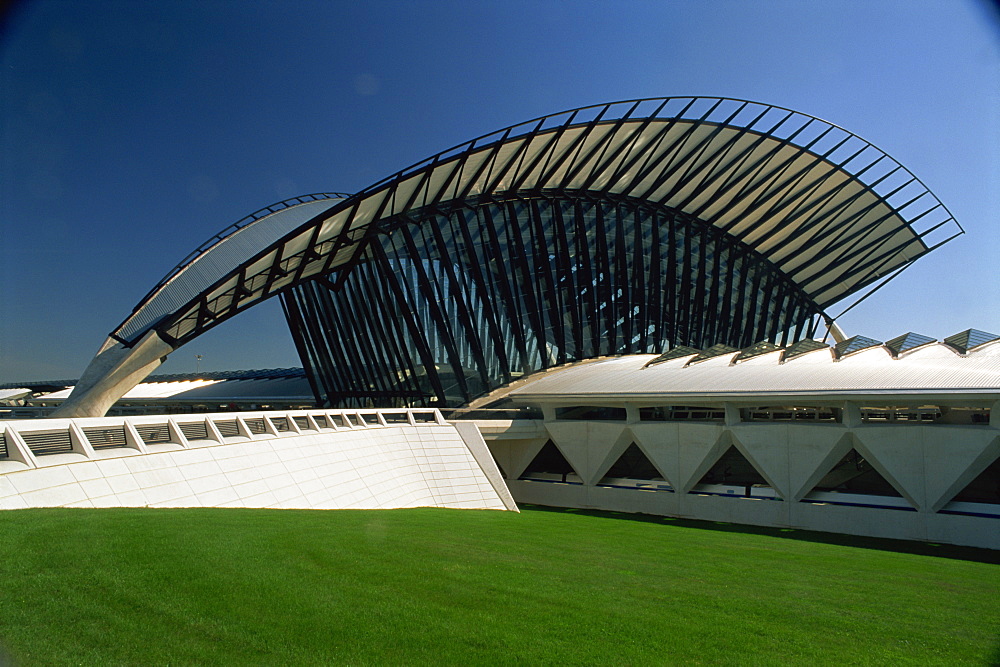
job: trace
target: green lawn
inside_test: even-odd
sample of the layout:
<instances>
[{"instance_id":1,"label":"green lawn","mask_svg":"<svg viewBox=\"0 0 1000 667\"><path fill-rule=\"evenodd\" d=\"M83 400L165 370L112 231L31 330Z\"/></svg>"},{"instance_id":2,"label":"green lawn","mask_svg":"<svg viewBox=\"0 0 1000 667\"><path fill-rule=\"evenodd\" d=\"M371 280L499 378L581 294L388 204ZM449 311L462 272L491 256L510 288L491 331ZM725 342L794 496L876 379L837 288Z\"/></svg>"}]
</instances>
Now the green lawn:
<instances>
[{"instance_id":1,"label":"green lawn","mask_svg":"<svg viewBox=\"0 0 1000 667\"><path fill-rule=\"evenodd\" d=\"M528 507L521 513L429 509L388 511L154 510L25 510L0 512L0 644L18 665L83 664L398 664L541 663L558 664L992 664L1000 660L1000 567L997 552L594 512L551 511Z\"/></svg>"}]
</instances>

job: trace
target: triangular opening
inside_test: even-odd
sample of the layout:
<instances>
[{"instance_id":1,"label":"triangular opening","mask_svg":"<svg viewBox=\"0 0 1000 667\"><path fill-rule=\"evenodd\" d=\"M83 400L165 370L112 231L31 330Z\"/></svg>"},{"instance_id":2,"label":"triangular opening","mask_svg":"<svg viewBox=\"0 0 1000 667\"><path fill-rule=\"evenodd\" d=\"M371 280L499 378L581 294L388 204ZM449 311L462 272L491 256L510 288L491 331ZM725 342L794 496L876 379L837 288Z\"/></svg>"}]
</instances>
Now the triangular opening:
<instances>
[{"instance_id":1,"label":"triangular opening","mask_svg":"<svg viewBox=\"0 0 1000 667\"><path fill-rule=\"evenodd\" d=\"M601 486L611 486L625 488L652 488L673 491L662 474L655 466L636 443L632 442L612 466L608 470L597 484ZM658 484L649 484L645 482L658 482Z\"/></svg>"},{"instance_id":2,"label":"triangular opening","mask_svg":"<svg viewBox=\"0 0 1000 667\"><path fill-rule=\"evenodd\" d=\"M524 480L545 481L582 484L582 480L552 440L550 438L527 466L519 479Z\"/></svg>"},{"instance_id":3,"label":"triangular opening","mask_svg":"<svg viewBox=\"0 0 1000 667\"><path fill-rule=\"evenodd\" d=\"M941 511L947 513L957 513L978 515L984 513L994 517L1000 514L1000 457L998 457L949 502ZM986 504L992 507L981 507Z\"/></svg>"},{"instance_id":4,"label":"triangular opening","mask_svg":"<svg viewBox=\"0 0 1000 667\"><path fill-rule=\"evenodd\" d=\"M731 445L726 451L702 477L689 493L698 494L779 499L775 491L764 477L735 445Z\"/></svg>"},{"instance_id":5,"label":"triangular opening","mask_svg":"<svg viewBox=\"0 0 1000 667\"><path fill-rule=\"evenodd\" d=\"M856 449L852 447L827 473L802 500L804 502L872 506L894 509L911 510L915 509L903 498L901 493Z\"/></svg>"},{"instance_id":6,"label":"triangular opening","mask_svg":"<svg viewBox=\"0 0 1000 667\"><path fill-rule=\"evenodd\" d=\"M1000 505L1000 456L990 465L968 485L954 497L952 501L982 503Z\"/></svg>"}]
</instances>

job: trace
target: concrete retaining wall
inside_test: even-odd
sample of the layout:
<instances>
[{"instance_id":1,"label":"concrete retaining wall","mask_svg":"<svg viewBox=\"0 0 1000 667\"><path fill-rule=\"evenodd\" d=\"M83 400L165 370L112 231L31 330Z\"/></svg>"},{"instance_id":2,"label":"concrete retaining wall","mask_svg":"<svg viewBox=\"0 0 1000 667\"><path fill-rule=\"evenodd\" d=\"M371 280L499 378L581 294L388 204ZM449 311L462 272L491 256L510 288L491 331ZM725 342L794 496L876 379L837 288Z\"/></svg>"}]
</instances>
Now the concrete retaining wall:
<instances>
[{"instance_id":1,"label":"concrete retaining wall","mask_svg":"<svg viewBox=\"0 0 1000 667\"><path fill-rule=\"evenodd\" d=\"M1000 549L1000 504L953 503L954 496L1000 457L1000 428L995 424L963 425L935 424L869 424L753 423L605 422L547 420L518 422L485 422L480 428L517 502L566 507L602 509L765 526L796 528L868 536L931 541ZM824 501L838 497L832 493L818 499L810 492L831 466L853 447L900 493L901 497L850 498L852 505ZM745 497L740 489L732 496L707 494L698 481L729 447L734 447L762 474L779 500ZM666 482L646 484L646 488L619 488L600 484L601 479L631 443L635 443L660 472ZM564 480L519 479L543 446L551 440L576 473Z\"/></svg>"}]
</instances>

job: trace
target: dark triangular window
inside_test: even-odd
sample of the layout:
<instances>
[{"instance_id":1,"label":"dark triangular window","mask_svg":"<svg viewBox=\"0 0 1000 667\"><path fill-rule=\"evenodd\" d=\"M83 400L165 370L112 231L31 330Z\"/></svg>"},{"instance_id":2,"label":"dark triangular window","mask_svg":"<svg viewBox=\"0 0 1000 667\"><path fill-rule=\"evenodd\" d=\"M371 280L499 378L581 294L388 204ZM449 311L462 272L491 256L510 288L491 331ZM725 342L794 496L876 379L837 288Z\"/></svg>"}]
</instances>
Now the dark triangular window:
<instances>
[{"instance_id":1,"label":"dark triangular window","mask_svg":"<svg viewBox=\"0 0 1000 667\"><path fill-rule=\"evenodd\" d=\"M827 492L835 492L888 497L903 497L856 449L852 448L817 484L811 493L816 491Z\"/></svg>"},{"instance_id":2,"label":"dark triangular window","mask_svg":"<svg viewBox=\"0 0 1000 667\"><path fill-rule=\"evenodd\" d=\"M725 453L705 474L698 483L703 484L727 484L741 486L760 484L768 485L766 480L736 447L731 445Z\"/></svg>"},{"instance_id":3,"label":"dark triangular window","mask_svg":"<svg viewBox=\"0 0 1000 667\"><path fill-rule=\"evenodd\" d=\"M627 479L649 481L665 481L662 475L656 468L642 450L633 441L598 483L604 485L612 484L614 480Z\"/></svg>"},{"instance_id":4,"label":"dark triangular window","mask_svg":"<svg viewBox=\"0 0 1000 667\"><path fill-rule=\"evenodd\" d=\"M520 479L555 481L567 482L570 475L578 479L576 473L565 457L552 440L548 440L521 475Z\"/></svg>"},{"instance_id":5,"label":"dark triangular window","mask_svg":"<svg viewBox=\"0 0 1000 667\"><path fill-rule=\"evenodd\" d=\"M740 497L750 497L755 496L777 498L770 485L762 475L733 444L728 449L702 477L689 493L698 494L706 493ZM759 490L754 494L754 487Z\"/></svg>"},{"instance_id":6,"label":"dark triangular window","mask_svg":"<svg viewBox=\"0 0 1000 667\"><path fill-rule=\"evenodd\" d=\"M1000 505L1000 459L999 457L952 499L952 501Z\"/></svg>"}]
</instances>

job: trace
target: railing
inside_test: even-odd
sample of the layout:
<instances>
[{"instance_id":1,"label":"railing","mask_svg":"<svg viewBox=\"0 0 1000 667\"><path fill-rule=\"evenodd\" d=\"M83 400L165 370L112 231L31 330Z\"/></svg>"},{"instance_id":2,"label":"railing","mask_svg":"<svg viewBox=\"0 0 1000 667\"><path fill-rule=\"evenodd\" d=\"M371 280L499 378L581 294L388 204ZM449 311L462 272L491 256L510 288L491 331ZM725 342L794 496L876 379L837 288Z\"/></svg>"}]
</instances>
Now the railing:
<instances>
[{"instance_id":1,"label":"railing","mask_svg":"<svg viewBox=\"0 0 1000 667\"><path fill-rule=\"evenodd\" d=\"M74 455L82 459L99 459L229 443L362 429L447 424L438 409L418 409L354 410L320 410L168 415L66 419L44 419L24 421L0 421L0 473L67 462L66 458L38 460L41 456ZM16 461L21 465L5 465Z\"/></svg>"}]
</instances>

